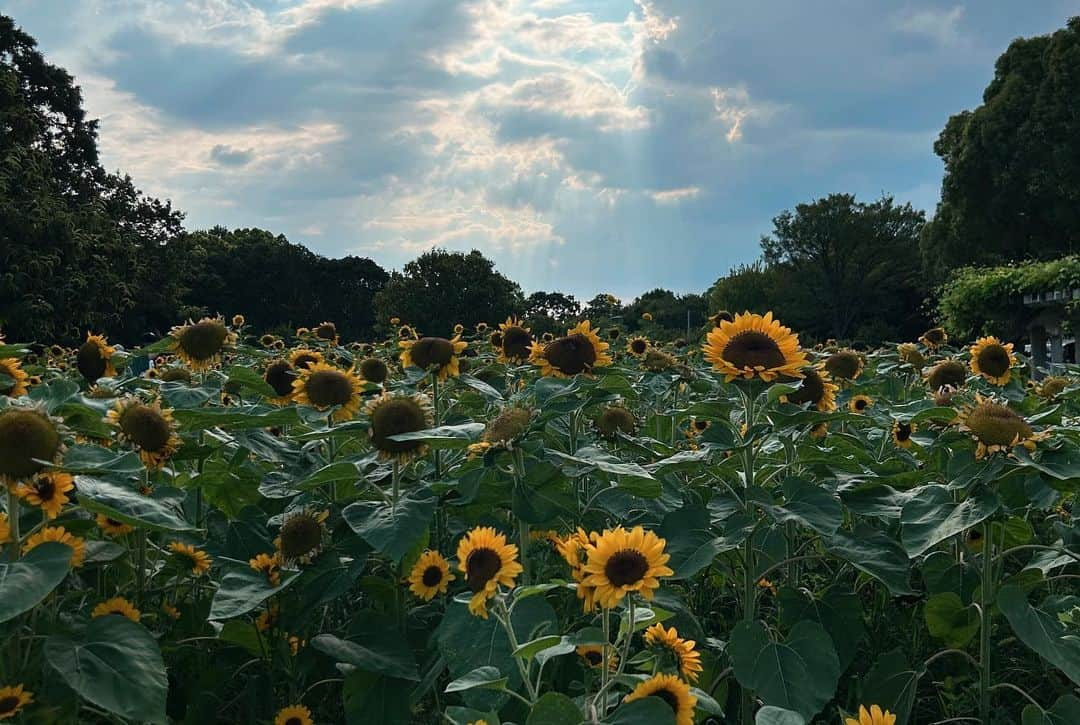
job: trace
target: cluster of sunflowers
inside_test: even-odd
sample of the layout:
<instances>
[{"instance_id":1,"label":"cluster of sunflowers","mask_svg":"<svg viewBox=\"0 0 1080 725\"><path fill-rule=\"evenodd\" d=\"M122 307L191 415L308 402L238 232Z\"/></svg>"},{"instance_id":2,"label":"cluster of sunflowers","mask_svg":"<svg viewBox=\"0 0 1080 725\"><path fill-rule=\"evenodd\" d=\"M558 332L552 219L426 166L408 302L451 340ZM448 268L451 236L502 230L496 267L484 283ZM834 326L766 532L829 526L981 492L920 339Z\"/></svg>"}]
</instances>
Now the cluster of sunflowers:
<instances>
[{"instance_id":1,"label":"cluster of sunflowers","mask_svg":"<svg viewBox=\"0 0 1080 725\"><path fill-rule=\"evenodd\" d=\"M223 721L305 725L316 722L589 723L841 723L871 725L990 719L993 710L1025 722L1076 722L1075 596L1067 590L1080 559L1080 533L1070 515L1080 476L1080 389L1067 369L1032 377L1012 345L990 336L958 349L940 327L889 349L859 350L828 341L811 348L771 315L716 313L695 343L664 343L579 321L563 335L536 335L519 319L455 326L448 337L428 335L394 317L389 339L347 343L328 320L288 335L253 335L242 315L188 321L151 346L128 350L95 333L75 348L0 343L0 478L7 492L0 520L0 721L101 722ZM1053 674L994 683L1005 665Z\"/></svg>"}]
</instances>

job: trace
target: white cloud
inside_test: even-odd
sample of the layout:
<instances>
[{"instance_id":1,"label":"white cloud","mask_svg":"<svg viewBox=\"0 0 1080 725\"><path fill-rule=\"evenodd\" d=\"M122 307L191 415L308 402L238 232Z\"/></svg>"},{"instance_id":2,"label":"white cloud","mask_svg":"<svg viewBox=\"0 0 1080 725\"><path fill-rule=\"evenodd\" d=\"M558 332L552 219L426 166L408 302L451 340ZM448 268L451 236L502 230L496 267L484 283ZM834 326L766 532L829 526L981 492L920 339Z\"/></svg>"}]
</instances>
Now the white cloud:
<instances>
[{"instance_id":1,"label":"white cloud","mask_svg":"<svg viewBox=\"0 0 1080 725\"><path fill-rule=\"evenodd\" d=\"M964 8L961 4L946 8L930 8L910 9L893 17L894 27L901 32L928 38L943 46L953 45L960 40L960 24L964 14Z\"/></svg>"},{"instance_id":2,"label":"white cloud","mask_svg":"<svg viewBox=\"0 0 1080 725\"><path fill-rule=\"evenodd\" d=\"M655 191L650 193L651 198L658 204L663 205L674 205L679 204L686 200L692 199L698 197L702 191L701 187L697 186L691 186L680 188Z\"/></svg>"}]
</instances>

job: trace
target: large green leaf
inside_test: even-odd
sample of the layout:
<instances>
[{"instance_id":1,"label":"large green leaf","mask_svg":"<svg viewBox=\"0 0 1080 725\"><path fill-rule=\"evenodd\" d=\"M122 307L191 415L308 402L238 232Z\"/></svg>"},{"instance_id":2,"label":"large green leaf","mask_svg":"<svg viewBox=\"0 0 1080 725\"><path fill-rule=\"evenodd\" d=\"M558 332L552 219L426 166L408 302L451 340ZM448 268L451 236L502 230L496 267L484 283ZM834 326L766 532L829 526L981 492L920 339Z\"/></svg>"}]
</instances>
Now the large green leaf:
<instances>
[{"instance_id":1,"label":"large green leaf","mask_svg":"<svg viewBox=\"0 0 1080 725\"><path fill-rule=\"evenodd\" d=\"M907 725L912 712L920 673L910 667L902 651L898 648L880 655L862 680L862 701L877 704L896 715L896 725Z\"/></svg>"},{"instance_id":2,"label":"large green leaf","mask_svg":"<svg viewBox=\"0 0 1080 725\"><path fill-rule=\"evenodd\" d=\"M144 495L133 488L90 476L81 475L74 477L80 504L89 511L138 527L162 531L187 531L196 528L184 519L182 509L168 498Z\"/></svg>"},{"instance_id":3,"label":"large green leaf","mask_svg":"<svg viewBox=\"0 0 1080 725\"><path fill-rule=\"evenodd\" d=\"M300 574L296 572L281 572L280 583L276 586L271 586L265 574L250 568L237 568L226 572L213 598L208 617L212 620L224 620L234 618L255 610L268 598L288 588Z\"/></svg>"},{"instance_id":4,"label":"large green leaf","mask_svg":"<svg viewBox=\"0 0 1080 725\"><path fill-rule=\"evenodd\" d=\"M79 637L54 636L47 639L43 648L45 659L80 697L116 715L139 722L166 723L165 704L168 685L164 662L158 644L146 628L119 615L109 615L90 620Z\"/></svg>"},{"instance_id":5,"label":"large green leaf","mask_svg":"<svg viewBox=\"0 0 1080 725\"><path fill-rule=\"evenodd\" d=\"M354 670L346 675L342 688L342 702L348 725L367 725L371 723L402 723L410 721L409 683L406 681L362 670Z\"/></svg>"},{"instance_id":6,"label":"large green leaf","mask_svg":"<svg viewBox=\"0 0 1080 725\"><path fill-rule=\"evenodd\" d=\"M456 425L448 425L440 427L390 436L391 440L402 442L409 441L421 441L433 448L446 449L458 449L466 447L477 439L483 431L485 427L483 423L467 423Z\"/></svg>"},{"instance_id":7,"label":"large green leaf","mask_svg":"<svg viewBox=\"0 0 1080 725\"><path fill-rule=\"evenodd\" d=\"M558 692L549 692L541 696L531 708L525 725L578 725L585 720L580 709L568 696Z\"/></svg>"},{"instance_id":8,"label":"large green leaf","mask_svg":"<svg viewBox=\"0 0 1080 725\"><path fill-rule=\"evenodd\" d=\"M115 451L97 446L83 445L73 445L64 456L64 470L70 473L80 473L126 477L141 473L145 470L143 464L138 454L133 451Z\"/></svg>"},{"instance_id":9,"label":"large green leaf","mask_svg":"<svg viewBox=\"0 0 1080 725\"><path fill-rule=\"evenodd\" d=\"M938 543L963 532L987 519L1000 509L1001 504L996 494L986 487L977 487L968 493L967 498L960 502L954 501L952 492L944 486L928 485L919 490L919 495L906 503L901 514L902 538L905 549L911 557L920 555Z\"/></svg>"},{"instance_id":10,"label":"large green leaf","mask_svg":"<svg viewBox=\"0 0 1080 725\"><path fill-rule=\"evenodd\" d=\"M714 557L723 551L735 547L725 546L722 539L712 532L709 511L703 506L688 505L666 515L656 533L666 540L665 552L671 556L668 566L675 572L675 578L685 579L690 577L711 564Z\"/></svg>"},{"instance_id":11,"label":"large green leaf","mask_svg":"<svg viewBox=\"0 0 1080 725\"><path fill-rule=\"evenodd\" d=\"M740 684L755 692L767 704L795 711L809 720L819 713L833 696L841 673L840 664L830 637L820 624L810 621L801 621L794 626L785 641L773 641L762 623L742 621L733 628L728 647L736 677Z\"/></svg>"},{"instance_id":12,"label":"large green leaf","mask_svg":"<svg viewBox=\"0 0 1080 725\"><path fill-rule=\"evenodd\" d=\"M270 398L276 397L277 394L271 386L267 384L261 375L252 369L241 366L233 366L228 371L228 378L227 385L232 389L236 385L254 392L265 397Z\"/></svg>"},{"instance_id":13,"label":"large green leaf","mask_svg":"<svg viewBox=\"0 0 1080 725\"><path fill-rule=\"evenodd\" d=\"M1077 725L1080 721L1080 699L1070 694L1059 697L1050 710L1045 710L1035 705L1027 705L1022 712L1022 725Z\"/></svg>"},{"instance_id":14,"label":"large green leaf","mask_svg":"<svg viewBox=\"0 0 1080 725\"><path fill-rule=\"evenodd\" d=\"M959 595L953 592L943 592L931 596L927 601L924 608L924 615L930 634L944 641L947 646L954 648L962 648L968 644L978 631L980 626L980 618L977 607L973 604L964 606Z\"/></svg>"},{"instance_id":15,"label":"large green leaf","mask_svg":"<svg viewBox=\"0 0 1080 725\"><path fill-rule=\"evenodd\" d=\"M633 462L623 462L595 447L586 447L579 450L576 455L568 455L555 450L547 450L548 459L560 466L570 475L575 476L585 475L597 471L607 474L615 479L621 486L629 488L634 495L646 497L655 497L660 495L661 489L660 483L645 469Z\"/></svg>"},{"instance_id":16,"label":"large green leaf","mask_svg":"<svg viewBox=\"0 0 1080 725\"><path fill-rule=\"evenodd\" d=\"M379 501L365 501L353 503L344 509L342 514L348 525L377 551L389 557L396 562L408 553L418 539L423 536L434 513L438 499L428 489L418 489L398 500L396 506Z\"/></svg>"},{"instance_id":17,"label":"large green leaf","mask_svg":"<svg viewBox=\"0 0 1080 725\"><path fill-rule=\"evenodd\" d=\"M385 629L366 632L362 642L341 639L331 634L319 634L311 640L311 645L317 650L339 661L352 665L362 670L410 681L418 681L420 678L414 658L406 640L393 630Z\"/></svg>"},{"instance_id":18,"label":"large green leaf","mask_svg":"<svg viewBox=\"0 0 1080 725\"><path fill-rule=\"evenodd\" d=\"M755 725L806 725L806 720L802 715L793 711L775 706L767 705L756 712L755 717Z\"/></svg>"},{"instance_id":19,"label":"large green leaf","mask_svg":"<svg viewBox=\"0 0 1080 725\"><path fill-rule=\"evenodd\" d=\"M675 716L673 710L665 701L658 697L653 696L623 704L604 720L605 725L675 725Z\"/></svg>"},{"instance_id":20,"label":"large green leaf","mask_svg":"<svg viewBox=\"0 0 1080 725\"><path fill-rule=\"evenodd\" d=\"M1076 684L1080 684L1080 638L1069 632L1057 618L1029 604L1024 590L1016 585L1005 585L1000 591L997 598L997 604L1022 642L1060 670Z\"/></svg>"},{"instance_id":21,"label":"large green leaf","mask_svg":"<svg viewBox=\"0 0 1080 725\"><path fill-rule=\"evenodd\" d=\"M63 581L69 571L72 548L63 543L46 542L29 551L22 559L12 562L0 562L0 624L31 609L39 603Z\"/></svg>"},{"instance_id":22,"label":"large green leaf","mask_svg":"<svg viewBox=\"0 0 1080 725\"><path fill-rule=\"evenodd\" d=\"M843 531L838 531L824 543L829 552L847 561L857 568L883 582L893 595L914 594L910 586L910 564L908 556L902 547L886 535L868 525L858 525L851 535Z\"/></svg>"},{"instance_id":23,"label":"large green leaf","mask_svg":"<svg viewBox=\"0 0 1080 725\"><path fill-rule=\"evenodd\" d=\"M460 692L473 689L483 689L502 690L506 689L508 678L502 675L497 667L489 666L482 666L469 672L446 685L444 692L449 693Z\"/></svg>"},{"instance_id":24,"label":"large green leaf","mask_svg":"<svg viewBox=\"0 0 1080 725\"><path fill-rule=\"evenodd\" d=\"M229 430L278 427L298 423L297 408L269 408L265 406L249 406L245 408L235 407L187 409L174 410L173 415L182 428L192 430L207 429L216 427Z\"/></svg>"},{"instance_id":25,"label":"large green leaf","mask_svg":"<svg viewBox=\"0 0 1080 725\"><path fill-rule=\"evenodd\" d=\"M772 504L770 500L760 503L761 507L775 520L782 523L792 521L826 536L831 536L839 528L843 518L843 512L839 501L825 489L800 479L787 479L783 486L787 501L782 504Z\"/></svg>"},{"instance_id":26,"label":"large green leaf","mask_svg":"<svg viewBox=\"0 0 1080 725\"><path fill-rule=\"evenodd\" d=\"M790 627L803 620L818 622L829 634L837 653L841 668L845 670L855 657L864 632L864 624L862 608L857 594L840 585L833 585L828 588L820 598L805 588L796 589L789 587L781 588L777 597L780 610L780 621L783 626Z\"/></svg>"}]
</instances>

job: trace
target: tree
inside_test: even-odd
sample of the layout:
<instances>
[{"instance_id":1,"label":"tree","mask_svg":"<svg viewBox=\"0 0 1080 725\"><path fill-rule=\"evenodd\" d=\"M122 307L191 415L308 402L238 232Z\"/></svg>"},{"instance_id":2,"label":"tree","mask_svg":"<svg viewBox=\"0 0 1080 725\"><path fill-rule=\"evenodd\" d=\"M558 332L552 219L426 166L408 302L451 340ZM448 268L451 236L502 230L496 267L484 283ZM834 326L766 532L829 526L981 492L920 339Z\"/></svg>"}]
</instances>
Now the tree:
<instances>
[{"instance_id":1,"label":"tree","mask_svg":"<svg viewBox=\"0 0 1080 725\"><path fill-rule=\"evenodd\" d=\"M768 266L764 261L759 259L749 264L744 264L734 268L724 277L719 278L710 289L707 294L711 314L723 310L735 313L747 311L763 314L772 309L784 319L788 319L787 310L782 315L780 309L773 309L779 304L778 293L780 288L779 279L783 276L780 269Z\"/></svg>"},{"instance_id":2,"label":"tree","mask_svg":"<svg viewBox=\"0 0 1080 725\"><path fill-rule=\"evenodd\" d=\"M529 295L524 304L523 312L524 320L531 329L534 335L541 335L546 332L562 334L561 328L566 326L581 315L582 311L581 305L574 296L556 292L537 291Z\"/></svg>"},{"instance_id":3,"label":"tree","mask_svg":"<svg viewBox=\"0 0 1080 725\"><path fill-rule=\"evenodd\" d=\"M504 320L507 315L520 314L525 306L520 286L494 270L494 264L475 249L468 254L434 249L407 263L402 272L392 274L386 285L374 298L378 322L385 325L390 318L397 317L404 322L415 326L423 333L442 336L450 334L455 324L462 324L469 328L479 322L495 323Z\"/></svg>"},{"instance_id":4,"label":"tree","mask_svg":"<svg viewBox=\"0 0 1080 725\"><path fill-rule=\"evenodd\" d=\"M708 316L708 304L705 296L698 294L678 295L669 290L657 288L643 294L625 308L624 317L627 327L631 330L638 330L647 327L653 330L660 328L670 337L685 337L688 329L695 331L705 322ZM646 327L643 323L643 316L647 312L653 317Z\"/></svg>"},{"instance_id":5,"label":"tree","mask_svg":"<svg viewBox=\"0 0 1080 725\"><path fill-rule=\"evenodd\" d=\"M997 60L994 77L984 92L982 106L950 117L933 148L946 165L941 194L933 222L926 227L920 245L925 268L935 281L944 280L950 270L966 264L991 264L1024 259L1048 259L1080 249L1080 72L1080 17L1073 17L1065 28L1050 35L1015 40Z\"/></svg>"}]
</instances>

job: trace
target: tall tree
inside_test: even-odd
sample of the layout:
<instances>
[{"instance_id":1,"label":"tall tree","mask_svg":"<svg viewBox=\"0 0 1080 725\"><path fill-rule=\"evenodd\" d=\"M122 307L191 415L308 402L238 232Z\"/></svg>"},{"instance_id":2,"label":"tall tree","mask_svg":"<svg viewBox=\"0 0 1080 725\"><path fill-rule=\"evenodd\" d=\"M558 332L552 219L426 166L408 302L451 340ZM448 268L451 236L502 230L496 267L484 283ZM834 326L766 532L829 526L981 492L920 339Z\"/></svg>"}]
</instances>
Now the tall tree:
<instances>
[{"instance_id":1,"label":"tall tree","mask_svg":"<svg viewBox=\"0 0 1080 725\"><path fill-rule=\"evenodd\" d=\"M994 78L985 90L980 107L951 116L933 148L946 165L941 196L933 222L927 226L920 245L925 267L937 282L943 279L951 269L964 264L991 264L1029 258L1051 258L1080 249L1080 72L1080 17L1073 17L1065 28L1050 35L1015 40L997 60Z\"/></svg>"},{"instance_id":2,"label":"tall tree","mask_svg":"<svg viewBox=\"0 0 1080 725\"><path fill-rule=\"evenodd\" d=\"M518 285L495 270L494 263L476 250L466 253L434 249L407 263L401 273L393 273L387 284L374 298L378 320L383 324L392 317L397 317L431 335L448 335L457 323L470 327L479 322L496 323L511 314L520 314L524 306L523 295Z\"/></svg>"},{"instance_id":3,"label":"tall tree","mask_svg":"<svg viewBox=\"0 0 1080 725\"><path fill-rule=\"evenodd\" d=\"M527 297L524 304L523 314L525 321L531 328L534 335L541 335L546 332L561 334L560 329L581 315L582 307L573 295L556 292L537 291Z\"/></svg>"}]
</instances>

